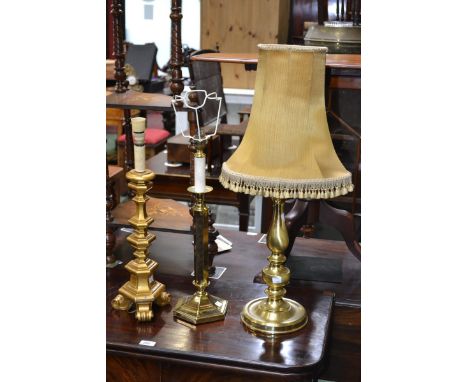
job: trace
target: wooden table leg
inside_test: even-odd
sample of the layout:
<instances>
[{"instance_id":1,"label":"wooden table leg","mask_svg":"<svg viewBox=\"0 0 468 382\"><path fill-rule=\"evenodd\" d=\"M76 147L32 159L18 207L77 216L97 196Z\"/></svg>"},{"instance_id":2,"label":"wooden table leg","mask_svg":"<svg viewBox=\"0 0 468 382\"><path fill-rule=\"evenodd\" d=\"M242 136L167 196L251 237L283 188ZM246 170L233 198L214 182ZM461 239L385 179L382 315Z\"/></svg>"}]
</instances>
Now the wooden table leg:
<instances>
[{"instance_id":1,"label":"wooden table leg","mask_svg":"<svg viewBox=\"0 0 468 382\"><path fill-rule=\"evenodd\" d=\"M238 194L239 205L238 210L239 208L239 230L245 232L249 231L248 230L249 216L250 200L250 196L242 193Z\"/></svg>"},{"instance_id":2,"label":"wooden table leg","mask_svg":"<svg viewBox=\"0 0 468 382\"><path fill-rule=\"evenodd\" d=\"M270 198L263 197L262 200L262 206L261 227L261 233L267 233L269 229L270 224L272 220L273 212L272 202Z\"/></svg>"},{"instance_id":3,"label":"wooden table leg","mask_svg":"<svg viewBox=\"0 0 468 382\"><path fill-rule=\"evenodd\" d=\"M115 195L113 187L114 185L114 181L110 179L109 174L108 165L106 161L106 263L109 264L115 262L115 257L113 253L116 241L114 230L111 224L113 220L113 217L111 211L115 204Z\"/></svg>"},{"instance_id":4,"label":"wooden table leg","mask_svg":"<svg viewBox=\"0 0 468 382\"><path fill-rule=\"evenodd\" d=\"M134 160L133 141L131 121L131 110L126 109L124 112L124 121L125 143L125 172L131 171L134 167Z\"/></svg>"}]
</instances>

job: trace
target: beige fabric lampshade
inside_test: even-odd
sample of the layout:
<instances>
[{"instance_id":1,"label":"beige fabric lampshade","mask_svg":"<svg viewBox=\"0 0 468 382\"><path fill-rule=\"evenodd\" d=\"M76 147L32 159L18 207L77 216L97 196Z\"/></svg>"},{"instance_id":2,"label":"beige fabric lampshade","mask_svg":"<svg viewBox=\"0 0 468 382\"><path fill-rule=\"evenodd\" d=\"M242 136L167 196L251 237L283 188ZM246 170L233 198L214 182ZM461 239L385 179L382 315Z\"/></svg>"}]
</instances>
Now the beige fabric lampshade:
<instances>
[{"instance_id":1,"label":"beige fabric lampshade","mask_svg":"<svg viewBox=\"0 0 468 382\"><path fill-rule=\"evenodd\" d=\"M325 64L327 47L320 47L268 44L260 44L258 66L255 85L255 92L251 114L245 135L240 145L228 161L223 164L220 180L223 186L235 192L279 198L309 198L314 199L331 198L345 194L353 190L350 172L346 170L338 158L333 146L326 117L324 94Z\"/></svg>"}]
</instances>

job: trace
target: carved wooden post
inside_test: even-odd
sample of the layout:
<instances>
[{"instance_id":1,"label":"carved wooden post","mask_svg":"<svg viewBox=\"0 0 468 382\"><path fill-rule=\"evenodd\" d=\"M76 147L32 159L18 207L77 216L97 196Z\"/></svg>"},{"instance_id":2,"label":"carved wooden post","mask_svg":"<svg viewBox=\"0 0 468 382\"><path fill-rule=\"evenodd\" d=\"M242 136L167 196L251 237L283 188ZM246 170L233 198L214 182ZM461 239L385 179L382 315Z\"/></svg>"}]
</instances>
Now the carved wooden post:
<instances>
[{"instance_id":1,"label":"carved wooden post","mask_svg":"<svg viewBox=\"0 0 468 382\"><path fill-rule=\"evenodd\" d=\"M131 120L131 110L125 108L124 113L124 122L123 127L125 135L125 162L124 164L126 173L134 168L134 151L132 131Z\"/></svg>"},{"instance_id":2,"label":"carved wooden post","mask_svg":"<svg viewBox=\"0 0 468 382\"><path fill-rule=\"evenodd\" d=\"M171 12L170 16L171 20L171 57L170 61L171 73L171 83L170 87L173 95L180 95L184 88L181 68L183 64L183 57L181 39L181 20L183 16L181 12L182 4L182 0L171 0Z\"/></svg>"},{"instance_id":3,"label":"carved wooden post","mask_svg":"<svg viewBox=\"0 0 468 382\"><path fill-rule=\"evenodd\" d=\"M106 263L109 264L115 262L115 257L113 251L115 246L116 238L115 240L114 230L111 225L113 218L111 211L115 205L114 181L110 179L109 175L109 171L107 161L106 164Z\"/></svg>"},{"instance_id":4,"label":"carved wooden post","mask_svg":"<svg viewBox=\"0 0 468 382\"><path fill-rule=\"evenodd\" d=\"M115 81L116 79L115 91L118 93L123 93L127 90L128 86L128 82L126 79L124 68L125 53L123 49L123 6L121 0L113 0L112 3L111 14L113 18L114 51L115 61Z\"/></svg>"}]
</instances>

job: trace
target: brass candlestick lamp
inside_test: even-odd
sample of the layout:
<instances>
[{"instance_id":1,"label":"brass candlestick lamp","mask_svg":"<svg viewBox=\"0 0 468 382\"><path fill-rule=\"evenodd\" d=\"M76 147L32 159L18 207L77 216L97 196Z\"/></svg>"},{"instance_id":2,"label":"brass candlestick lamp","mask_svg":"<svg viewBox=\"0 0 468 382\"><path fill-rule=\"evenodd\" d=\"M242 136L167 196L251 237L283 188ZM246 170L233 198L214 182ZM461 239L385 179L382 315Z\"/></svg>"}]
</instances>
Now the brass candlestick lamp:
<instances>
[{"instance_id":1,"label":"brass candlestick lamp","mask_svg":"<svg viewBox=\"0 0 468 382\"><path fill-rule=\"evenodd\" d=\"M134 304L136 309L135 317L139 321L150 321L153 317L152 305L154 300L159 307L170 303L170 296L166 291L165 285L155 280L153 275L158 266L157 262L148 257L149 247L156 237L153 233L148 233L148 227L155 220L146 213L147 192L152 186L152 181L155 177L155 173L145 168L145 152L144 135L146 118L132 118L132 127L134 139L135 169L127 172L126 177L129 182L129 186L136 194L133 200L136 205L136 213L128 222L133 226L134 232L126 238L134 250L135 259L131 260L125 267L130 273L130 280L119 289L119 293L112 301L112 308L120 310L129 310Z\"/></svg>"},{"instance_id":2,"label":"brass candlestick lamp","mask_svg":"<svg viewBox=\"0 0 468 382\"><path fill-rule=\"evenodd\" d=\"M189 187L188 191L194 195L194 202L191 209L193 218L194 240L194 279L193 283L197 290L192 296L182 297L177 303L173 313L175 318L188 322L195 325L205 323L221 320L225 318L228 302L225 300L209 294L206 289L209 285L209 267L210 265L208 247L209 235L208 228L209 210L205 203L205 194L212 191L212 187L206 186L205 175L206 156L204 151L207 141L210 137L205 135L198 122L198 108L189 102L189 94L195 92L203 92L205 96L204 105L207 100L217 100L221 106L221 99L214 94L206 94L206 92L198 90L192 90L183 97L175 97L173 104L184 99L185 106L195 110L190 113L195 113L197 122L198 130L197 134L191 138L191 145L195 148L193 157L194 171L194 186Z\"/></svg>"},{"instance_id":3,"label":"brass candlestick lamp","mask_svg":"<svg viewBox=\"0 0 468 382\"><path fill-rule=\"evenodd\" d=\"M271 335L294 332L307 325L308 316L303 306L295 301L283 297L286 293L285 286L289 283L290 271L284 264L286 260L284 252L288 246L288 234L284 218L284 201L289 198L312 199L332 198L352 191L351 173L344 168L334 150L327 123L324 98L325 59L327 48L269 44L260 44L258 68L255 86L255 95L251 114L245 135L240 145L228 161L223 164L220 181L226 188L251 195L260 195L273 198L273 218L267 237L267 245L271 253L268 266L262 270L263 279L268 286L265 297L250 301L243 309L241 320L247 328L255 332Z\"/></svg>"}]
</instances>

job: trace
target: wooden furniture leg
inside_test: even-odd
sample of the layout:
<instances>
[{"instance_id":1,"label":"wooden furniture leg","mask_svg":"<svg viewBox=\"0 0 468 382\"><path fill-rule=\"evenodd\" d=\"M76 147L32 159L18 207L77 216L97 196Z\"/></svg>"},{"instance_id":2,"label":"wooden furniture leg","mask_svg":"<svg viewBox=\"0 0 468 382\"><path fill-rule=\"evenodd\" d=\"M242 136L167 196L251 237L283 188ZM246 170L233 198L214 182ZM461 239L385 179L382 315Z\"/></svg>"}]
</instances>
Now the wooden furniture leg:
<instances>
[{"instance_id":1,"label":"wooden furniture leg","mask_svg":"<svg viewBox=\"0 0 468 382\"><path fill-rule=\"evenodd\" d=\"M350 252L359 260L361 260L361 248L360 243L355 239L354 223L354 219L352 214L345 210L338 209L333 207L324 201L313 201L309 202L300 200L296 200L295 204L289 213L285 217L287 227L289 236L289 245L285 253L286 257L290 254L296 237L307 218L308 205L314 203L316 210L312 214L318 214L318 218L315 222L319 221L324 224L331 226L338 230L342 236Z\"/></svg>"},{"instance_id":2,"label":"wooden furniture leg","mask_svg":"<svg viewBox=\"0 0 468 382\"><path fill-rule=\"evenodd\" d=\"M133 139L132 135L131 116L131 110L125 109L124 112L124 124L123 128L125 133L125 166L124 166L126 173L134 168L134 160Z\"/></svg>"},{"instance_id":3,"label":"wooden furniture leg","mask_svg":"<svg viewBox=\"0 0 468 382\"><path fill-rule=\"evenodd\" d=\"M316 199L308 202L308 206L306 215L305 224L301 228L302 233L304 238L313 238L315 231L315 224L317 223L319 216L319 203Z\"/></svg>"},{"instance_id":4,"label":"wooden furniture leg","mask_svg":"<svg viewBox=\"0 0 468 382\"><path fill-rule=\"evenodd\" d=\"M181 66L183 66L184 62L181 39L181 20L183 16L181 10L181 0L171 0L171 12L170 16L171 22L171 57L170 61L171 75L172 77L170 87L173 95L180 95L184 88Z\"/></svg>"},{"instance_id":5,"label":"wooden furniture leg","mask_svg":"<svg viewBox=\"0 0 468 382\"><path fill-rule=\"evenodd\" d=\"M296 200L294 205L292 209L285 215L286 226L288 230L289 244L284 254L287 257L290 253L294 244L295 240L299 233L306 220L306 211L307 213L309 202L302 200Z\"/></svg>"},{"instance_id":6,"label":"wooden furniture leg","mask_svg":"<svg viewBox=\"0 0 468 382\"><path fill-rule=\"evenodd\" d=\"M115 91L118 93L123 93L127 90L128 86L124 69L125 54L123 44L123 22L124 12L122 0L113 0L111 7L111 14L113 18L113 30L114 44L115 66L115 81L116 79Z\"/></svg>"},{"instance_id":7,"label":"wooden furniture leg","mask_svg":"<svg viewBox=\"0 0 468 382\"><path fill-rule=\"evenodd\" d=\"M361 244L355 239L354 222L353 215L347 211L335 208L321 200L320 207L319 221L334 227L341 233L348 248L353 255L360 261L361 259Z\"/></svg>"},{"instance_id":8,"label":"wooden furniture leg","mask_svg":"<svg viewBox=\"0 0 468 382\"><path fill-rule=\"evenodd\" d=\"M107 161L106 164L106 264L115 263L115 257L113 253L116 241L114 230L111 224L114 218L113 217L111 211L115 205L115 194L113 189L114 181L110 179L109 175L109 171Z\"/></svg>"},{"instance_id":9,"label":"wooden furniture leg","mask_svg":"<svg viewBox=\"0 0 468 382\"><path fill-rule=\"evenodd\" d=\"M248 230L249 216L250 200L250 196L248 195L239 193L238 195L239 201L239 230L245 232L249 231Z\"/></svg>"}]
</instances>

